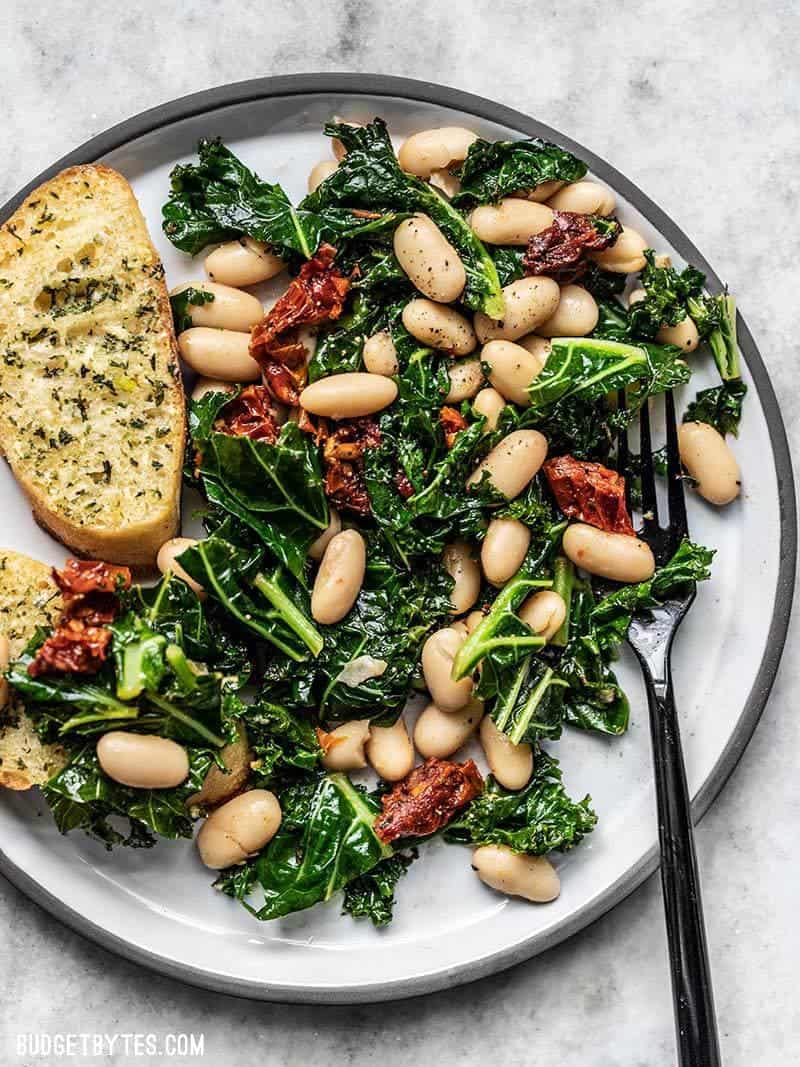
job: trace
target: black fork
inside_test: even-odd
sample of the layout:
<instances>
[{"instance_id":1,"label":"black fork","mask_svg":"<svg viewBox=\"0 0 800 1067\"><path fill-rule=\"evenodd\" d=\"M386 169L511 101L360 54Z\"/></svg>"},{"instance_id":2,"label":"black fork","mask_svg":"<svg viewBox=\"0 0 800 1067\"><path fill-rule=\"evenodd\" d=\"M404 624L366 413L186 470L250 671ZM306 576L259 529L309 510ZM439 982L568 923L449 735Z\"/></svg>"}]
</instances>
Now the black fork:
<instances>
[{"instance_id":1,"label":"black fork","mask_svg":"<svg viewBox=\"0 0 800 1067\"><path fill-rule=\"evenodd\" d=\"M694 585L682 596L668 601L642 618L634 617L627 637L642 667L648 699L657 802L662 881L680 1067L717 1067L721 1064L689 798L671 672L672 641L695 596ZM651 547L658 566L670 559L688 532L673 396L665 394L669 525L663 528L659 523L649 414L646 402L640 414L640 445L643 523L640 535ZM627 437L623 430L619 439L619 472L630 474ZM619 398L620 406L625 406L624 391Z\"/></svg>"}]
</instances>

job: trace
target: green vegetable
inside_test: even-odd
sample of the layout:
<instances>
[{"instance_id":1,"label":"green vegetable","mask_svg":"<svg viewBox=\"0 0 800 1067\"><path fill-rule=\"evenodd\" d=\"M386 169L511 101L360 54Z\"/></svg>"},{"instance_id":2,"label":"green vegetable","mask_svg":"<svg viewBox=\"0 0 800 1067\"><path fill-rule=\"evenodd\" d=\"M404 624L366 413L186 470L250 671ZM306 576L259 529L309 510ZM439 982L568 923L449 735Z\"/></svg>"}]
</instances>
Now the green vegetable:
<instances>
[{"instance_id":1,"label":"green vegetable","mask_svg":"<svg viewBox=\"0 0 800 1067\"><path fill-rule=\"evenodd\" d=\"M492 318L501 318L504 312L504 302L494 261L462 215L430 185L402 171L395 156L385 123L380 118L363 127L354 127L343 124L327 124L325 133L340 140L348 151L334 173L300 204L299 211L322 215L335 208L424 213L429 216L456 249L463 263L467 278L462 300L470 309L483 311Z\"/></svg>"},{"instance_id":2,"label":"green vegetable","mask_svg":"<svg viewBox=\"0 0 800 1067\"><path fill-rule=\"evenodd\" d=\"M507 734L514 744L531 743L541 739L557 739L561 733L564 698L563 689L568 683L557 675L553 669L534 656L530 656L510 672L507 685L494 683L498 693L491 712L491 716L497 728ZM477 692L480 697L482 691L479 684Z\"/></svg>"},{"instance_id":3,"label":"green vegetable","mask_svg":"<svg viewBox=\"0 0 800 1067\"><path fill-rule=\"evenodd\" d=\"M730 433L737 435L742 412L742 407L747 388L740 378L739 352L736 331L736 310L734 298L727 292L714 297L708 297L701 303L690 299L689 308L702 334L707 336L722 382L721 387L700 391L684 415L684 421L699 421L709 423L724 435Z\"/></svg>"},{"instance_id":4,"label":"green vegetable","mask_svg":"<svg viewBox=\"0 0 800 1067\"><path fill-rule=\"evenodd\" d=\"M694 267L688 265L681 273L671 266L659 267L655 265L655 252L649 248L644 254L647 263L640 275L640 285L646 292L646 298L631 305L628 311L630 333L633 338L653 339L661 326L676 326L687 317L687 301L691 298L700 299L705 281L705 275Z\"/></svg>"},{"instance_id":5,"label":"green vegetable","mask_svg":"<svg viewBox=\"0 0 800 1067\"><path fill-rule=\"evenodd\" d=\"M528 389L533 409L544 408L565 397L578 397L583 400L595 400L641 379L653 379L654 373L653 366L647 349L643 346L593 338L554 339L546 365Z\"/></svg>"},{"instance_id":6,"label":"green vegetable","mask_svg":"<svg viewBox=\"0 0 800 1067\"><path fill-rule=\"evenodd\" d=\"M369 872L356 878L344 887L343 914L350 914L353 918L368 917L376 927L387 926L392 920L395 901L394 892L397 883L418 856L417 850L407 854L399 853L383 860Z\"/></svg>"},{"instance_id":7,"label":"green vegetable","mask_svg":"<svg viewBox=\"0 0 800 1067\"><path fill-rule=\"evenodd\" d=\"M201 306L207 303L213 302L215 298L213 292L189 286L170 297L170 301L176 335L192 327L190 306Z\"/></svg>"},{"instance_id":8,"label":"green vegetable","mask_svg":"<svg viewBox=\"0 0 800 1067\"><path fill-rule=\"evenodd\" d=\"M274 789L302 773L312 772L318 769L323 754L313 724L285 707L260 700L247 704L234 694L226 694L226 713L245 725L253 754L253 784L257 787Z\"/></svg>"},{"instance_id":9,"label":"green vegetable","mask_svg":"<svg viewBox=\"0 0 800 1067\"><path fill-rule=\"evenodd\" d=\"M748 388L741 379L735 378L724 382L719 386L700 391L696 395L694 401L689 404L683 416L683 422L703 422L711 425L724 436L729 433L738 436L739 425L742 413L742 405Z\"/></svg>"},{"instance_id":10,"label":"green vegetable","mask_svg":"<svg viewBox=\"0 0 800 1067\"><path fill-rule=\"evenodd\" d=\"M516 792L505 790L490 776L485 791L471 802L467 807L444 831L444 838L449 842L476 845L498 844L507 846L517 852L539 855L555 850L565 851L577 845L595 826L598 818L590 806L591 798L587 796L580 802L573 802L566 793L561 781L562 776L557 761L540 750L534 754L534 772L527 786Z\"/></svg>"},{"instance_id":11,"label":"green vegetable","mask_svg":"<svg viewBox=\"0 0 800 1067\"><path fill-rule=\"evenodd\" d=\"M464 209L491 202L495 202L511 193L532 189L547 181L575 182L586 175L587 166L565 149L538 138L531 138L526 140L489 142L479 138L470 147L466 159L457 172L461 183L461 190L452 200L453 205Z\"/></svg>"}]
</instances>

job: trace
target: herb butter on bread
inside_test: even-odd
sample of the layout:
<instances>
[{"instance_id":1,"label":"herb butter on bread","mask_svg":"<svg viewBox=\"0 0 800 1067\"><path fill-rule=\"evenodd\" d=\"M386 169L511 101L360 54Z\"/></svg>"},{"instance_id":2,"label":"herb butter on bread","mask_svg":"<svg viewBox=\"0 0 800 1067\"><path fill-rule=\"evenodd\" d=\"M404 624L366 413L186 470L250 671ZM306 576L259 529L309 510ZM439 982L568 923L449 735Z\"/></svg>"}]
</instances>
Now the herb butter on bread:
<instances>
[{"instance_id":1,"label":"herb butter on bread","mask_svg":"<svg viewBox=\"0 0 800 1067\"><path fill-rule=\"evenodd\" d=\"M0 230L0 447L31 504L35 519L74 553L140 568L153 567L158 547L177 532L185 426L184 398L163 268L129 183L114 170L101 164L71 167L36 189Z\"/></svg>"},{"instance_id":2,"label":"herb butter on bread","mask_svg":"<svg viewBox=\"0 0 800 1067\"><path fill-rule=\"evenodd\" d=\"M51 569L44 564L22 554L6 549L0 549L0 634L8 640L11 660L17 659L38 628L51 626L59 617L62 609L62 598L51 577ZM36 785L42 785L66 765L68 758L61 746L41 743L30 719L12 692L0 705L0 786L22 791Z\"/></svg>"}]
</instances>

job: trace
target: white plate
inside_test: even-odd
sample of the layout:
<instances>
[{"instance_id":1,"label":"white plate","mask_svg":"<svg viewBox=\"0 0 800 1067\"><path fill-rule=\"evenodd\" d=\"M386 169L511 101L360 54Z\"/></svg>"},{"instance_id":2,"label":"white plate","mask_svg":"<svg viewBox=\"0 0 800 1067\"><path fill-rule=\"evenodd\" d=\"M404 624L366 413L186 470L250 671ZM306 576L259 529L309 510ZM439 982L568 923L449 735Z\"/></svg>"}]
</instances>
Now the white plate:
<instances>
[{"instance_id":1,"label":"white plate","mask_svg":"<svg viewBox=\"0 0 800 1067\"><path fill-rule=\"evenodd\" d=\"M73 927L121 954L184 980L233 993L268 999L335 1002L377 1000L426 992L487 974L539 952L586 925L630 892L656 865L656 831L646 705L637 669L627 653L619 665L620 678L631 697L633 723L626 737L614 741L569 730L557 748L570 792L592 794L600 825L581 847L559 860L563 891L556 902L541 907L506 899L484 888L470 869L468 849L432 844L399 886L395 922L384 932L340 916L340 899L279 921L259 925L236 903L210 890L210 878L190 842L160 843L153 851L119 850L108 853L80 833L59 837L38 793L4 795L0 804L1 869L15 884ZM710 271L704 260L674 225L631 184L586 150L526 117L466 94L400 79L325 75L270 79L211 91L148 112L90 142L38 178L35 184L64 166L103 158L131 180L165 264L170 285L202 275L202 267L176 251L161 234L160 213L173 163L191 158L199 137L217 135L265 178L281 182L293 199L302 196L310 167L331 151L320 126L335 114L357 121L381 114L397 137L434 125L463 124L490 138L543 135L572 148L618 195L621 215L678 264L688 260ZM794 504L789 456L774 394L749 333L740 326L749 392L741 436L734 446L744 474L743 498L722 513L692 499L688 518L693 537L718 550L711 582L705 584L678 638L674 661L678 703L682 711L687 772L696 815L702 814L737 761L757 721L777 667L790 608L795 550ZM2 544L57 564L65 551L37 527L7 468L1 466ZM712 359L703 355L689 389L715 384ZM718 291L719 281L709 272L709 287Z\"/></svg>"}]
</instances>

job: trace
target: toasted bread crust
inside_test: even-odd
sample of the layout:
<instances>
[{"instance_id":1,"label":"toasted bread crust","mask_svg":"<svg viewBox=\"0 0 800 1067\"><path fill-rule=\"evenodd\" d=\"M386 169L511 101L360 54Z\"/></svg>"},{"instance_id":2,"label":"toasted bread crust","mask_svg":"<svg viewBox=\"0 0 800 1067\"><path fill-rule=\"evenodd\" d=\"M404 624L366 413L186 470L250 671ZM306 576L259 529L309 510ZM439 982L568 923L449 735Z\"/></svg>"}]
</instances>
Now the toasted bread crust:
<instances>
[{"instance_id":1,"label":"toasted bread crust","mask_svg":"<svg viewBox=\"0 0 800 1067\"><path fill-rule=\"evenodd\" d=\"M161 264L129 183L113 169L100 164L71 167L36 189L0 230L0 342L10 358L0 365L0 447L31 504L36 521L77 554L127 564L140 570L153 568L158 547L177 532L185 426L185 405L169 301Z\"/></svg>"}]
</instances>

